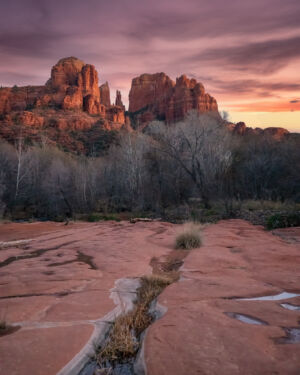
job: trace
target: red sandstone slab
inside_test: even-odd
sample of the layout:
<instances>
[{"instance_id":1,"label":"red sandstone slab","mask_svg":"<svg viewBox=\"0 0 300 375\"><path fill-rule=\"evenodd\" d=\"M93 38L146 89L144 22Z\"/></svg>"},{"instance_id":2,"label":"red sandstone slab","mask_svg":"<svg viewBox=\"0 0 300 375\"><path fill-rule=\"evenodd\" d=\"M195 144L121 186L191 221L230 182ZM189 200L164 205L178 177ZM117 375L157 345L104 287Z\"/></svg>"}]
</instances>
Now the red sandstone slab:
<instances>
[{"instance_id":1,"label":"red sandstone slab","mask_svg":"<svg viewBox=\"0 0 300 375\"><path fill-rule=\"evenodd\" d=\"M151 326L147 334L145 346L145 361L149 375L206 374L221 375L246 374L252 375L263 374L300 374L300 343L290 344L279 344L278 339L287 335L282 327L299 327L300 320L299 312L286 310L281 305L282 301L246 301L231 299L233 297L249 297L280 293L284 290L300 292L300 245L290 244L258 227L253 226L241 220L229 220L207 227L204 232L204 246L191 252L185 260L181 281L168 287L159 298L159 302L168 309L166 314ZM247 324L225 314L226 312L243 314L268 323L268 325ZM298 297L287 301L296 304L300 301Z\"/></svg>"},{"instance_id":2,"label":"red sandstone slab","mask_svg":"<svg viewBox=\"0 0 300 375\"><path fill-rule=\"evenodd\" d=\"M90 339L97 321L113 311L116 305L111 297L123 296L123 291L111 292L116 280L123 278L137 277L151 272L150 261L154 256L159 257L168 253L173 246L176 227L170 224L157 222L149 223L104 222L102 223L82 223L65 226L57 223L11 224L11 229L6 232L2 228L10 228L10 224L0 225L0 234L4 240L26 239L27 229L29 237L35 239L24 247L11 247L0 252L0 317L11 323L20 325L21 329L14 333L0 337L0 373L12 375L54 375L82 350ZM7 258L19 256L6 265ZM109 319L113 319L113 315L109 315Z\"/></svg>"}]
</instances>

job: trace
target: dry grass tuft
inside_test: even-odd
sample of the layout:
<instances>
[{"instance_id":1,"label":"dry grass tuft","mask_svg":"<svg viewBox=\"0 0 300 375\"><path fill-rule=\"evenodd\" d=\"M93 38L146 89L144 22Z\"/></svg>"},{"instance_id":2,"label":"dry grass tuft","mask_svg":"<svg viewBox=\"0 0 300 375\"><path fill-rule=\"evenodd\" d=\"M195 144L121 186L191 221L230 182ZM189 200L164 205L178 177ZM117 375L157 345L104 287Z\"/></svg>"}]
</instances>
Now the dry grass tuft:
<instances>
[{"instance_id":1,"label":"dry grass tuft","mask_svg":"<svg viewBox=\"0 0 300 375\"><path fill-rule=\"evenodd\" d=\"M128 313L130 314L123 315L117 318L114 323L113 328L109 336L107 343L97 356L98 362L102 363L106 361L112 363L117 360L122 362L126 359L135 355L138 349L138 344L135 339L132 331L133 329L133 323L132 314Z\"/></svg>"},{"instance_id":2,"label":"dry grass tuft","mask_svg":"<svg viewBox=\"0 0 300 375\"><path fill-rule=\"evenodd\" d=\"M184 227L182 233L178 234L175 245L176 249L182 249L189 250L191 249L200 247L202 244L201 234L202 226L198 224L191 223L187 223Z\"/></svg>"},{"instance_id":3,"label":"dry grass tuft","mask_svg":"<svg viewBox=\"0 0 300 375\"><path fill-rule=\"evenodd\" d=\"M150 304L162 291L165 287L173 282L173 278L163 275L153 275L149 276L141 277L141 287L138 289L136 305L133 311L119 317L115 321L111 332L105 346L100 350L97 356L97 360L100 365L108 362L111 364L116 361L123 362L130 358L135 356L139 348L139 342L138 340L141 333L150 325L153 320L153 316L149 312Z\"/></svg>"}]
</instances>

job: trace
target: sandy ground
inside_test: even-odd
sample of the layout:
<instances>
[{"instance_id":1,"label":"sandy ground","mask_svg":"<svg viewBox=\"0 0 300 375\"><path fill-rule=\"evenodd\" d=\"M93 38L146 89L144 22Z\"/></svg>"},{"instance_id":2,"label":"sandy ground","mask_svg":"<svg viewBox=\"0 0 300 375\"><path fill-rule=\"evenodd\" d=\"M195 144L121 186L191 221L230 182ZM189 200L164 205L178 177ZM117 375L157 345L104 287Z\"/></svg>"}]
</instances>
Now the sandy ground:
<instances>
[{"instance_id":1,"label":"sandy ground","mask_svg":"<svg viewBox=\"0 0 300 375\"><path fill-rule=\"evenodd\" d=\"M300 328L300 311L283 309L281 303L289 303L295 306L300 305L300 297L278 301L244 301L237 298L277 294L286 291L300 294L300 228L275 231L276 235L241 220L228 220L209 226L203 231L204 246L189 253L181 270L181 280L167 288L159 298L159 303L167 308L166 314L152 325L146 334L145 349L145 359L149 375L238 374L260 375L277 374L300 374L300 343L285 343L290 328ZM172 251L176 234L181 227L169 223L157 222L131 224L127 222L104 222L100 223L80 223L65 225L61 223L0 224L0 241L33 240L0 249L0 318L20 326L19 330L5 336L0 336L0 375L55 375L77 354L90 338L94 329L94 321L104 316L116 307L109 295L117 279L138 277L152 272L151 259L163 257ZM235 312L266 323L262 325L244 323L232 317Z\"/></svg>"}]
</instances>

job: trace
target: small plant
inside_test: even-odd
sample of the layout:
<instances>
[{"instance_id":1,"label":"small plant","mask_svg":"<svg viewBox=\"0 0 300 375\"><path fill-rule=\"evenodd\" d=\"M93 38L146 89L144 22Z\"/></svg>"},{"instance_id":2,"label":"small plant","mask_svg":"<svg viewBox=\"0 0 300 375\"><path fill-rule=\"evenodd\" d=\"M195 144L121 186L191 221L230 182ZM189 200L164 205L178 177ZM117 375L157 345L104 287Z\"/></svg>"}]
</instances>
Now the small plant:
<instances>
[{"instance_id":1,"label":"small plant","mask_svg":"<svg viewBox=\"0 0 300 375\"><path fill-rule=\"evenodd\" d=\"M297 213L285 214L277 214L270 216L267 220L267 225L266 223L267 229L271 230L278 228L283 228L300 226L300 212L295 212Z\"/></svg>"},{"instance_id":2,"label":"small plant","mask_svg":"<svg viewBox=\"0 0 300 375\"><path fill-rule=\"evenodd\" d=\"M189 250L191 249L200 247L202 245L202 241L200 232L201 230L201 226L199 225L193 224L191 223L186 225L185 224L183 232L179 234L176 238L176 243L175 245L176 249L182 249Z\"/></svg>"}]
</instances>

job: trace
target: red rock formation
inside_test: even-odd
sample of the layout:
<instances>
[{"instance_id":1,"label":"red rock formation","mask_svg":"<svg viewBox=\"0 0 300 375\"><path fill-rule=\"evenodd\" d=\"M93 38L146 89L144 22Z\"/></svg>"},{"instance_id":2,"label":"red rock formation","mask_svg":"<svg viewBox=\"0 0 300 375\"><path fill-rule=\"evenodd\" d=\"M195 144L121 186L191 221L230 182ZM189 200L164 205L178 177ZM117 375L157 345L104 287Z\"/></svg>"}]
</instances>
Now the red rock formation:
<instances>
[{"instance_id":1,"label":"red rock formation","mask_svg":"<svg viewBox=\"0 0 300 375\"><path fill-rule=\"evenodd\" d=\"M106 110L106 118L110 121L114 123L126 124L125 123L125 113L123 108L118 106L112 106Z\"/></svg>"},{"instance_id":2,"label":"red rock formation","mask_svg":"<svg viewBox=\"0 0 300 375\"><path fill-rule=\"evenodd\" d=\"M63 109L68 110L74 109L81 110L83 109L83 98L82 91L79 87L73 86L69 86L66 91L66 95L63 99L61 105Z\"/></svg>"},{"instance_id":3,"label":"red rock formation","mask_svg":"<svg viewBox=\"0 0 300 375\"><path fill-rule=\"evenodd\" d=\"M85 64L80 60L73 57L61 59L52 69L50 79L47 83L48 88L53 94L52 98L56 105L61 105L63 109L68 109L82 110L82 109L91 114L100 114L100 91L98 85L98 75L94 65ZM45 101L45 97L43 97L41 101Z\"/></svg>"},{"instance_id":4,"label":"red rock formation","mask_svg":"<svg viewBox=\"0 0 300 375\"><path fill-rule=\"evenodd\" d=\"M93 95L99 102L100 104L100 91L98 85L98 74L94 66L92 65L87 64L82 68L81 75L79 75L78 80L78 84L79 88L82 85L83 96L89 95Z\"/></svg>"},{"instance_id":5,"label":"red rock formation","mask_svg":"<svg viewBox=\"0 0 300 375\"><path fill-rule=\"evenodd\" d=\"M163 73L156 74L144 74L139 77L133 79L129 97L129 111L134 119L142 123L150 121L154 119L160 119L165 120L169 123L175 122L183 119L189 110L196 110L200 113L209 112L214 112L218 113L218 108L216 100L206 93L202 84L193 79L189 79L184 75L176 79L176 84L168 76Z\"/></svg>"},{"instance_id":6,"label":"red rock formation","mask_svg":"<svg viewBox=\"0 0 300 375\"><path fill-rule=\"evenodd\" d=\"M80 60L74 57L67 57L69 58L64 58L58 61L56 65L52 67L51 73L51 77L47 84L51 89L56 89L61 91L66 89L70 86L74 86L78 85L78 77L82 70L85 64Z\"/></svg>"},{"instance_id":7,"label":"red rock formation","mask_svg":"<svg viewBox=\"0 0 300 375\"><path fill-rule=\"evenodd\" d=\"M110 91L109 86L107 81L106 83L100 86L100 100L101 104L102 104L107 107L110 107L111 103L110 96Z\"/></svg>"},{"instance_id":8,"label":"red rock formation","mask_svg":"<svg viewBox=\"0 0 300 375\"><path fill-rule=\"evenodd\" d=\"M31 86L19 87L15 86L12 88L0 88L0 114L4 114L13 111L22 111L30 107L34 107L38 97L44 94L45 90L45 86Z\"/></svg>"},{"instance_id":9,"label":"red rock formation","mask_svg":"<svg viewBox=\"0 0 300 375\"><path fill-rule=\"evenodd\" d=\"M38 115L29 111L25 111L17 115L17 122L26 126L43 127L45 121L44 117Z\"/></svg>"},{"instance_id":10,"label":"red rock formation","mask_svg":"<svg viewBox=\"0 0 300 375\"><path fill-rule=\"evenodd\" d=\"M165 73L159 73L155 74L144 74L138 77L133 79L129 96L129 112L134 113L150 107L158 113L162 112L164 106L162 105L159 109L159 102L163 101L165 105L167 100L170 95L171 97L172 90L175 84Z\"/></svg>"},{"instance_id":11,"label":"red rock formation","mask_svg":"<svg viewBox=\"0 0 300 375\"><path fill-rule=\"evenodd\" d=\"M136 127L142 128L156 118L171 123L183 119L189 110L195 110L199 113L212 112L218 115L218 108L215 99L205 92L204 86L193 79L189 79L183 75L174 82L164 73L150 74L145 74L133 79L129 97L130 102L129 106L130 118L125 115L125 107L122 101L121 92L117 90L115 105L111 105L109 87L107 82L99 87L97 71L93 65L87 64L74 57L60 59L51 71L51 76L45 86L33 86L6 88L0 88L0 136L12 142L22 127L23 134L33 139L38 139L39 134L45 133L54 142L62 142L65 148L76 151L77 145L81 151L85 148L68 130L85 131L105 128L110 130L124 128L132 132L131 123ZM244 123L232 124L223 122L228 128L238 134L262 134L270 136L276 139L282 139L289 132L282 128L254 129L248 128ZM89 138L88 134L84 137Z\"/></svg>"},{"instance_id":12,"label":"red rock formation","mask_svg":"<svg viewBox=\"0 0 300 375\"><path fill-rule=\"evenodd\" d=\"M84 63L80 60L74 57L68 57L60 60L51 70L51 77L45 86L35 86L7 88L0 90L0 115L15 110L17 111L24 110L29 107L42 107L55 106L67 110L73 109L78 110L84 110L91 114L103 114L103 110L100 105L100 91L98 85L98 75L94 66Z\"/></svg>"},{"instance_id":13,"label":"red rock formation","mask_svg":"<svg viewBox=\"0 0 300 375\"><path fill-rule=\"evenodd\" d=\"M247 127L245 123L243 122L239 122L236 124L228 123L224 125L226 125L228 129L239 135L255 135L253 136L261 135L269 137L271 137L276 140L280 140L284 138L285 136L290 134L289 131L283 128L277 127L271 127L263 129L259 128L255 128Z\"/></svg>"},{"instance_id":14,"label":"red rock formation","mask_svg":"<svg viewBox=\"0 0 300 375\"><path fill-rule=\"evenodd\" d=\"M118 89L116 92L116 96L115 105L121 107L125 109L125 107L122 101L121 93Z\"/></svg>"},{"instance_id":15,"label":"red rock formation","mask_svg":"<svg viewBox=\"0 0 300 375\"><path fill-rule=\"evenodd\" d=\"M290 134L289 131L283 128L279 127L269 127L264 129L264 134L273 138L277 140L281 140L283 138L287 135Z\"/></svg>"}]
</instances>

